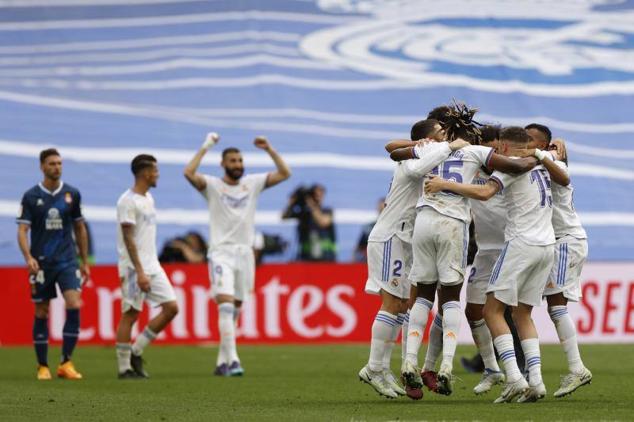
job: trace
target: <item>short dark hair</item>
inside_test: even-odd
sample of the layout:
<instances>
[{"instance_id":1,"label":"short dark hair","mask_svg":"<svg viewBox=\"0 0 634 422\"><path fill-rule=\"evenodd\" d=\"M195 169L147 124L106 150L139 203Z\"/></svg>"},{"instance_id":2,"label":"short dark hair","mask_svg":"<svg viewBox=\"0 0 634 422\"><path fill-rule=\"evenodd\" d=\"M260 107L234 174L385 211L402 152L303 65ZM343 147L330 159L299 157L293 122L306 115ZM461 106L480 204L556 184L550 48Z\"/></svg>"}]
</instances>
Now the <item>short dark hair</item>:
<instances>
[{"instance_id":1,"label":"short dark hair","mask_svg":"<svg viewBox=\"0 0 634 422\"><path fill-rule=\"evenodd\" d=\"M144 169L152 166L157 163L157 159L153 156L148 154L142 154L135 156L131 163L131 169L132 173L136 176Z\"/></svg>"},{"instance_id":2,"label":"short dark hair","mask_svg":"<svg viewBox=\"0 0 634 422\"><path fill-rule=\"evenodd\" d=\"M552 133L550 129L546 126L541 124L536 123L532 123L524 127L526 130L533 129L537 130L542 133L545 137L548 143L549 145L552 139Z\"/></svg>"},{"instance_id":3,"label":"short dark hair","mask_svg":"<svg viewBox=\"0 0 634 422\"><path fill-rule=\"evenodd\" d=\"M529 141L529 137L525 129L521 127L514 126L510 126L505 128L501 130L500 135L500 140L508 141L519 144L527 144Z\"/></svg>"},{"instance_id":4,"label":"short dark hair","mask_svg":"<svg viewBox=\"0 0 634 422\"><path fill-rule=\"evenodd\" d=\"M429 112L427 116L428 119L434 119L440 122L441 126L445 127L445 125L448 121L449 116L452 108L446 105L442 105L437 107L436 107Z\"/></svg>"},{"instance_id":5,"label":"short dark hair","mask_svg":"<svg viewBox=\"0 0 634 422\"><path fill-rule=\"evenodd\" d=\"M480 128L481 136L481 143L488 143L500 138L501 127L498 125L486 125Z\"/></svg>"},{"instance_id":6,"label":"short dark hair","mask_svg":"<svg viewBox=\"0 0 634 422\"><path fill-rule=\"evenodd\" d=\"M429 119L419 121L414 124L411 129L410 136L412 141L416 141L425 138L429 137L435 130L435 126L441 124L437 119Z\"/></svg>"},{"instance_id":7,"label":"short dark hair","mask_svg":"<svg viewBox=\"0 0 634 422\"><path fill-rule=\"evenodd\" d=\"M40 162L42 165L48 157L53 156L57 156L61 157L61 156L58 151L54 148L50 148L41 151L39 156Z\"/></svg>"},{"instance_id":8,"label":"short dark hair","mask_svg":"<svg viewBox=\"0 0 634 422\"><path fill-rule=\"evenodd\" d=\"M238 153L242 152L237 148L235 147L228 147L222 151L222 159L224 160L227 154L234 153Z\"/></svg>"}]
</instances>

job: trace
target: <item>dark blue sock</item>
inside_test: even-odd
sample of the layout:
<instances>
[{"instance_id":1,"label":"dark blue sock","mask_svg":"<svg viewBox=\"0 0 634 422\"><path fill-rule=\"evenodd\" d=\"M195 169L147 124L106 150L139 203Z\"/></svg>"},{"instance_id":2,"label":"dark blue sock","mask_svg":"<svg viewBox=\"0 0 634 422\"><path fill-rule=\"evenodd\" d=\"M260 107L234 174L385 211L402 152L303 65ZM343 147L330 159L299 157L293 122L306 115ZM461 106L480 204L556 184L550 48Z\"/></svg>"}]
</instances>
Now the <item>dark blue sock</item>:
<instances>
[{"instance_id":1,"label":"dark blue sock","mask_svg":"<svg viewBox=\"0 0 634 422\"><path fill-rule=\"evenodd\" d=\"M66 309L66 320L63 329L62 359L62 363L64 363L70 359L77 342L79 334L80 320L79 313L79 309Z\"/></svg>"},{"instance_id":2,"label":"dark blue sock","mask_svg":"<svg viewBox=\"0 0 634 422\"><path fill-rule=\"evenodd\" d=\"M33 329L33 341L38 363L40 365L44 366L48 366L47 358L48 350L48 338L49 334L48 325L48 318L37 318L37 316L34 320Z\"/></svg>"}]
</instances>

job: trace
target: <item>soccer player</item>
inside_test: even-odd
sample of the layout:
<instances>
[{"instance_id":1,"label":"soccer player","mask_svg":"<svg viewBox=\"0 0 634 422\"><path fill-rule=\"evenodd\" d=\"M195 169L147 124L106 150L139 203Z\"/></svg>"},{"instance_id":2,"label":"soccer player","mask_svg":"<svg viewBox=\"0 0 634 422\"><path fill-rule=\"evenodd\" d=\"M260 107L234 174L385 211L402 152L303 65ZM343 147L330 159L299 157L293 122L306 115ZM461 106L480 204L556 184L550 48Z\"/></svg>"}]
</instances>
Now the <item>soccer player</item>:
<instances>
[{"instance_id":1,"label":"soccer player","mask_svg":"<svg viewBox=\"0 0 634 422\"><path fill-rule=\"evenodd\" d=\"M531 317L532 308L539 305L553 261L555 237L551 222L552 214L552 201L549 175L544 167L538 166L529 173L514 176L495 171L485 185L470 185L436 178L426 183L425 190L432 193L447 190L473 199L487 200L503 189L507 213L504 248L498 258L490 279L484 309L484 317L491 333L494 344L503 362L506 376L506 385L501 395L496 399L495 403L509 402L519 397L518 402L535 401L544 397L546 390L541 374L541 360L537 332ZM502 131L500 137L500 151L505 155L511 157L525 156L528 151L528 136L524 128L510 127ZM517 326L529 373L529 384L519 371L515 356L512 335L503 315L507 305L513 307L513 318ZM542 162L551 158L540 152L535 154Z\"/></svg>"},{"instance_id":2,"label":"soccer player","mask_svg":"<svg viewBox=\"0 0 634 422\"><path fill-rule=\"evenodd\" d=\"M569 373L561 378L560 388L554 393L554 397L562 397L573 392L578 388L591 382L592 374L584 365L581 358L577 341L576 329L567 309L568 301L578 302L581 296L580 279L582 269L587 256L587 235L573 206L573 187L570 182L565 154L561 160L552 162L566 175L561 183L556 182L551 185L553 204L552 222L556 240L555 248L554 263L544 294L548 304L548 312L554 324L568 361ZM530 138L529 147L544 150L549 149L551 143L552 135L548 127L534 123L525 127Z\"/></svg>"},{"instance_id":3,"label":"soccer player","mask_svg":"<svg viewBox=\"0 0 634 422\"><path fill-rule=\"evenodd\" d=\"M481 381L473 388L474 394L483 394L489 391L493 386L504 382L504 374L500 371L490 333L483 316L483 308L486 301L486 291L491 274L496 261L504 245L504 231L506 223L506 208L504 203L503 192L499 192L487 201L469 200L474 220L475 236L477 251L471 269L467 284L465 313L476 345L484 363L484 371ZM481 129L481 140L480 144L498 150L500 128L495 126L486 126ZM491 172L485 168L480 168L476 174L473 183L480 185L486 184Z\"/></svg>"},{"instance_id":4,"label":"soccer player","mask_svg":"<svg viewBox=\"0 0 634 422\"><path fill-rule=\"evenodd\" d=\"M178 314L178 307L174 290L165 272L159 262L156 247L156 224L157 216L153 197L149 191L157 186L159 175L157 160L152 155L140 154L131 161L131 170L134 176L134 185L121 195L117 203L117 234L118 268L121 285L122 298L121 302L122 312L116 335L116 350L118 366L118 377L122 379L149 378L143 367L142 352L173 319ZM130 346L132 328L142 310L144 299L152 306L161 306L161 312L153 318Z\"/></svg>"},{"instance_id":5,"label":"soccer player","mask_svg":"<svg viewBox=\"0 0 634 422\"><path fill-rule=\"evenodd\" d=\"M80 322L81 290L82 281L89 277L87 233L81 209L81 196L79 190L61 181L62 169L62 158L56 149L47 149L40 152L40 168L44 176L44 180L24 193L17 220L18 228L18 243L25 260L30 275L31 297L35 305L35 316L33 328L33 341L38 364L37 373L37 380L51 380L51 375L48 365L48 317L50 300L56 297L56 283L62 293L66 308L66 319L64 324L61 363L57 370L57 377L73 380L82 379L82 375L74 368L71 357L79 336ZM79 266L72 234L74 230L81 260ZM30 230L30 243L28 238Z\"/></svg>"},{"instance_id":6,"label":"soccer player","mask_svg":"<svg viewBox=\"0 0 634 422\"><path fill-rule=\"evenodd\" d=\"M413 388L423 384L417 367L419 350L423 333L434 300L437 284L440 283L439 302L442 309L443 356L438 376L438 388L446 394L451 394L453 364L461 315L459 297L464 278L468 240L468 227L471 217L467 199L452 193L441 192L433 195L425 190L417 204L417 214L413 236L413 262L410 278L417 286L417 299L410 312L407 345L407 358L402 373L407 385ZM431 173L446 179L470 184L478 169L482 166L513 173L529 171L537 162L532 158L513 160L495 153L490 147L472 145L455 152ZM474 140L473 125L470 120L473 111L463 108L464 115L457 115L454 123L448 126L449 140L458 137ZM411 148L396 151L390 155L395 159L411 157Z\"/></svg>"},{"instance_id":7,"label":"soccer player","mask_svg":"<svg viewBox=\"0 0 634 422\"><path fill-rule=\"evenodd\" d=\"M267 152L277 167L275 172L245 175L242 154L237 148L230 147L223 150L221 164L226 174L221 178L200 174L197 170L206 152L219 141L217 133L209 133L199 150L185 168L184 174L186 178L204 197L208 203L210 220L209 250L208 255L212 294L218 306L218 327L220 335L220 343L215 374L221 376L241 376L244 372L237 353L236 342L236 325L242 303L253 290L255 278L255 264L252 246L254 238L254 220L258 197L263 190L276 185L289 178L291 171L279 154L273 149L265 137L257 137L253 143L256 147Z\"/></svg>"},{"instance_id":8,"label":"soccer player","mask_svg":"<svg viewBox=\"0 0 634 422\"><path fill-rule=\"evenodd\" d=\"M407 319L407 303L410 297L410 285L408 275L411 265L411 239L415 216L415 204L421 193L422 177L434 167L448 157L451 152L469 144L463 141L455 141L451 143L429 143L418 148L418 154L428 156L428 164L422 160L409 160L399 163L394 172L384 208L369 236L367 249L368 265L368 278L365 288L367 293L381 296L382 305L375 318L372 328L372 336L369 361L359 372L359 379L372 386L379 394L389 398L394 398L407 393L410 398L419 399L423 396L420 388L406 391L398 384L390 368L391 354L396 339L403 325L403 346L405 346ZM445 134L438 121L430 119L417 122L411 129L411 140L421 140L425 138L441 142ZM389 152L392 148L389 143L387 148Z\"/></svg>"}]
</instances>

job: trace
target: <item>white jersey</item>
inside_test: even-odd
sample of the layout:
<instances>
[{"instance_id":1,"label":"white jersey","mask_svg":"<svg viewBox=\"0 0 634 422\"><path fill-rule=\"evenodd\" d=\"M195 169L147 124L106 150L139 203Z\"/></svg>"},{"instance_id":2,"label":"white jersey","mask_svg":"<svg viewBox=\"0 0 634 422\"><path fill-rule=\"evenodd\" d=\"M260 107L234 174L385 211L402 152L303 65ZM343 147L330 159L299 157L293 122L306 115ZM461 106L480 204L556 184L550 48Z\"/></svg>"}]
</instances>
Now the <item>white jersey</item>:
<instances>
[{"instance_id":1,"label":"white jersey","mask_svg":"<svg viewBox=\"0 0 634 422\"><path fill-rule=\"evenodd\" d=\"M472 145L453 152L447 159L433 170L431 174L441 177L446 180L452 180L459 183L471 184L476 173L482 165L488 167L488 162L494 151L489 147ZM471 220L469 203L467 198L450 192L444 192L442 191L434 194L423 193L416 206L417 208L426 207L431 207L439 213L454 218L458 219L468 224Z\"/></svg>"},{"instance_id":2,"label":"white jersey","mask_svg":"<svg viewBox=\"0 0 634 422\"><path fill-rule=\"evenodd\" d=\"M556 239L569 235L578 239L586 239L587 235L574 208L573 199L574 188L571 183L567 186L562 186L555 183L551 186L553 199L553 212L552 223ZM565 163L561 161L555 161L556 164L568 174L568 169Z\"/></svg>"},{"instance_id":3,"label":"white jersey","mask_svg":"<svg viewBox=\"0 0 634 422\"><path fill-rule=\"evenodd\" d=\"M494 196L487 201L482 201L471 199L469 200L474 218L475 238L478 250L500 250L504 247L505 237L504 235L507 215L506 206L503 195L504 191L500 190ZM483 185L487 183L489 176L480 168L473 180L473 184Z\"/></svg>"},{"instance_id":4,"label":"white jersey","mask_svg":"<svg viewBox=\"0 0 634 422\"><path fill-rule=\"evenodd\" d=\"M123 239L123 235L121 224L127 224L134 225L134 242L137 250L138 256L144 272L148 275L153 275L162 271L157 255L156 242L156 211L152 195L148 192L144 195L139 194L129 189L122 194L117 203L117 234L118 268L120 276L125 276L130 268L134 268Z\"/></svg>"},{"instance_id":5,"label":"white jersey","mask_svg":"<svg viewBox=\"0 0 634 422\"><path fill-rule=\"evenodd\" d=\"M411 243L412 235L416 214L415 205L422 192L422 177L446 158L451 152L447 142L431 143L422 146L416 146L415 150L418 157L424 156L426 160L414 159L399 162L394 172L389 191L386 197L386 204L369 236L368 241L377 242L385 242L395 235L404 242Z\"/></svg>"},{"instance_id":6,"label":"white jersey","mask_svg":"<svg viewBox=\"0 0 634 422\"><path fill-rule=\"evenodd\" d=\"M252 247L255 235L254 222L258 196L265 187L268 173L261 173L242 177L237 185L226 184L221 178L205 175L206 188L200 192L206 199L208 203L210 222L209 245L209 253L224 246L233 245L240 245Z\"/></svg>"},{"instance_id":7,"label":"white jersey","mask_svg":"<svg viewBox=\"0 0 634 422\"><path fill-rule=\"evenodd\" d=\"M520 175L511 175L496 171L492 174L491 178L499 183L504 192L504 197L507 214L505 233L505 238L507 242L517 238L530 245L550 245L556 243L552 223L552 206L551 183L547 170L543 166L539 165L532 170Z\"/></svg>"}]
</instances>

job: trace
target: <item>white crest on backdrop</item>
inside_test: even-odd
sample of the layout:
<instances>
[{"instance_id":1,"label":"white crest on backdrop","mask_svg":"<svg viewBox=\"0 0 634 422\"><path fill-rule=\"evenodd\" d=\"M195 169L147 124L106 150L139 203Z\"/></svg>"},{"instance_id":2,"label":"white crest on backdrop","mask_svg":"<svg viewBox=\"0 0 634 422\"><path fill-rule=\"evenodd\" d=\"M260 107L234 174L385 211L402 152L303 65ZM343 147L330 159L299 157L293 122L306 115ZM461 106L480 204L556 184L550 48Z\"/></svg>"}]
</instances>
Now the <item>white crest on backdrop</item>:
<instances>
[{"instance_id":1,"label":"white crest on backdrop","mask_svg":"<svg viewBox=\"0 0 634 422\"><path fill-rule=\"evenodd\" d=\"M627 94L634 92L634 9L618 8L621 2L605 0L524 1L496 0L471 1L465 0L449 0L441 2L421 0L319 0L318 5L323 11L356 14L359 20L319 30L308 35L302 40L301 47L305 55L368 74L417 86L439 85L468 87L480 90L499 92L523 91L534 95L576 96L580 95Z\"/></svg>"}]
</instances>

